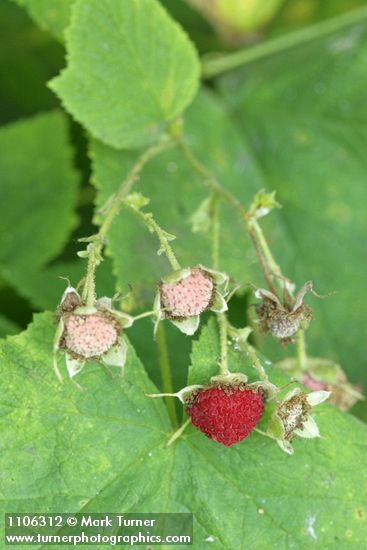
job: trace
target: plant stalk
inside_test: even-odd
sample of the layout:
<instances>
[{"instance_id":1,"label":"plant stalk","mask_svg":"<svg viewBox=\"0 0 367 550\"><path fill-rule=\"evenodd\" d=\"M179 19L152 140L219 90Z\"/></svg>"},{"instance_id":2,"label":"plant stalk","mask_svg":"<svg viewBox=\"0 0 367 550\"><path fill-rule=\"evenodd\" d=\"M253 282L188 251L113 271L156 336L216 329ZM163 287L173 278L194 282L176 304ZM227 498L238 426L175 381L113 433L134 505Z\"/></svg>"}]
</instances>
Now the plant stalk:
<instances>
[{"instance_id":1,"label":"plant stalk","mask_svg":"<svg viewBox=\"0 0 367 550\"><path fill-rule=\"evenodd\" d=\"M173 394L173 388L170 364L167 344L165 332L162 322L157 331L156 341L158 349L159 363L162 381L163 393ZM172 399L165 397L166 404L173 428L178 428L178 422L175 405Z\"/></svg>"},{"instance_id":2,"label":"plant stalk","mask_svg":"<svg viewBox=\"0 0 367 550\"><path fill-rule=\"evenodd\" d=\"M164 230L162 229L154 219L151 213L144 213L139 209L132 206L126 202L124 202L125 206L129 208L139 219L141 219L150 232L154 232L157 236L162 250L165 254L173 270L179 270L181 267L175 255Z\"/></svg>"},{"instance_id":3,"label":"plant stalk","mask_svg":"<svg viewBox=\"0 0 367 550\"><path fill-rule=\"evenodd\" d=\"M274 39L263 42L250 48L245 48L232 53L225 54L215 57L212 55L203 56L202 61L202 74L204 78L211 78L223 73L263 58L295 47L317 38L321 38L348 26L359 23L367 18L367 8L361 8L345 14L331 18L325 21L285 35Z\"/></svg>"},{"instance_id":4,"label":"plant stalk","mask_svg":"<svg viewBox=\"0 0 367 550\"><path fill-rule=\"evenodd\" d=\"M215 195L219 196L232 206L239 216L254 246L262 270L270 290L274 292L272 280L273 275L281 276L280 268L275 261L272 255L261 228L256 219L249 215L245 208L241 204L232 194L224 188L210 172L196 157L182 136L173 135L180 149L187 160L194 170L200 177L204 184L210 188Z\"/></svg>"},{"instance_id":5,"label":"plant stalk","mask_svg":"<svg viewBox=\"0 0 367 550\"><path fill-rule=\"evenodd\" d=\"M297 332L295 337L296 343L296 354L297 364L300 370L305 371L307 370L307 361L306 346L304 329L300 328Z\"/></svg>"},{"instance_id":6,"label":"plant stalk","mask_svg":"<svg viewBox=\"0 0 367 550\"><path fill-rule=\"evenodd\" d=\"M231 373L228 368L228 344L227 325L227 321L225 313L221 312L222 313L217 313L217 317L219 326L220 340L220 354L221 352L220 361L220 375L226 376Z\"/></svg>"},{"instance_id":7,"label":"plant stalk","mask_svg":"<svg viewBox=\"0 0 367 550\"><path fill-rule=\"evenodd\" d=\"M212 268L219 271L220 234L219 206L220 208L218 193L214 193L212 199L211 221L212 237ZM219 327L220 339L220 373L225 376L229 374L228 363L228 346L227 323L227 319L225 313L217 313L217 318Z\"/></svg>"},{"instance_id":8,"label":"plant stalk","mask_svg":"<svg viewBox=\"0 0 367 550\"><path fill-rule=\"evenodd\" d=\"M101 255L105 242L107 234L114 219L119 212L125 197L130 191L132 187L138 180L143 167L152 159L168 148L172 146L173 142L165 136L162 140L148 148L140 155L117 191L107 201L100 211L105 216L98 233L86 239L80 240L90 242L87 248L88 260L87 273L85 279L82 296L83 301L88 306L93 306L95 301L95 274L96 268L102 260Z\"/></svg>"}]
</instances>

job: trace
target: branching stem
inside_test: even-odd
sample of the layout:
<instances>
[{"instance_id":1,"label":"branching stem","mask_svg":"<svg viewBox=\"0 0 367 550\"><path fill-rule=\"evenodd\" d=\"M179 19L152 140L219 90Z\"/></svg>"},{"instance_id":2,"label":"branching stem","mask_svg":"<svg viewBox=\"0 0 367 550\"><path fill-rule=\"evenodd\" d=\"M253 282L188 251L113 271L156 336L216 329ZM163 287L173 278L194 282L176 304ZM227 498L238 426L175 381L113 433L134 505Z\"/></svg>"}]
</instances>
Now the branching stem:
<instances>
[{"instance_id":1,"label":"branching stem","mask_svg":"<svg viewBox=\"0 0 367 550\"><path fill-rule=\"evenodd\" d=\"M132 206L127 202L123 203L140 219L141 219L150 232L154 232L157 236L160 244L160 250L164 252L173 270L179 270L181 267L169 243L169 238L168 240L167 234L158 224L154 219L152 213L146 213L139 209Z\"/></svg>"},{"instance_id":2,"label":"branching stem","mask_svg":"<svg viewBox=\"0 0 367 550\"><path fill-rule=\"evenodd\" d=\"M82 298L84 303L89 306L93 305L95 301L95 272L96 268L102 260L102 251L106 240L107 234L114 219L120 211L124 199L128 194L133 186L138 180L143 167L152 159L173 145L173 141L165 136L164 138L144 151L139 157L118 189L107 201L100 211L104 219L97 234L79 241L89 242L86 253L88 260L87 272L83 289Z\"/></svg>"},{"instance_id":3,"label":"branching stem","mask_svg":"<svg viewBox=\"0 0 367 550\"><path fill-rule=\"evenodd\" d=\"M274 258L261 227L255 216L250 214L232 194L226 190L197 158L182 136L173 133L172 135L186 159L199 176L203 183L211 189L215 197L220 197L230 204L239 215L254 246L261 268L270 291L276 294L273 282L274 276L284 292L288 290L284 283L286 279ZM218 314L218 318L220 329L221 353L221 371L228 372L227 359L227 327L225 314ZM214 269L218 269L219 229L218 205L216 206L213 215L212 229L213 233L212 253ZM303 330L299 330L296 337L297 357L300 366L303 370L307 370L307 362L305 346L305 336ZM265 380L267 376L254 350L249 344L245 344L246 350L261 378Z\"/></svg>"},{"instance_id":4,"label":"branching stem","mask_svg":"<svg viewBox=\"0 0 367 550\"><path fill-rule=\"evenodd\" d=\"M248 214L246 210L242 205L229 191L224 188L210 172L197 158L190 147L181 135L174 134L173 136L186 159L205 185L210 188L215 195L220 197L228 203L237 212L247 231L254 246L262 270L270 290L274 291L272 280L273 275L280 275L280 269L272 255L261 228L256 219Z\"/></svg>"}]
</instances>

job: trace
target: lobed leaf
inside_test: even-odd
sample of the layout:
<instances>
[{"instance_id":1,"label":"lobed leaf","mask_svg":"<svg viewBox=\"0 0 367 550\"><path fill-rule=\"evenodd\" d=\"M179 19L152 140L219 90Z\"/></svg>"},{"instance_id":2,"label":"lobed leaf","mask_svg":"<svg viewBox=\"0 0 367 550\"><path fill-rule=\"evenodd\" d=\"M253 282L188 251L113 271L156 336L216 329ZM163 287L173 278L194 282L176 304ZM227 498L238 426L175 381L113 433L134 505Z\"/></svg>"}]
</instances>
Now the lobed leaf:
<instances>
[{"instance_id":1,"label":"lobed leaf","mask_svg":"<svg viewBox=\"0 0 367 550\"><path fill-rule=\"evenodd\" d=\"M26 332L0 343L0 385L2 398L0 406L0 436L1 508L20 512L97 512L116 510L123 512L192 512L194 516L194 550L210 547L216 550L232 548L255 550L266 548L339 548L362 547L366 538L366 473L362 467L367 439L366 427L358 421L325 405L319 407L316 416L324 439L295 442L295 455L290 457L282 453L273 442L255 434L232 448L221 447L190 427L172 447L164 448L170 429L163 401L148 398L143 394L155 391L130 345L124 375L112 369L112 379L97 364L89 363L78 377L85 390L81 392L71 383L59 384L51 369L51 351L54 328L51 314L38 315ZM193 370L201 354L209 360L205 340L213 337L214 326L204 331L193 357Z\"/></svg>"},{"instance_id":2,"label":"lobed leaf","mask_svg":"<svg viewBox=\"0 0 367 550\"><path fill-rule=\"evenodd\" d=\"M91 0L87 2L77 0L73 12L72 22L67 34L68 66L60 75L51 81L50 86L60 97L66 109L96 137L114 147L136 148L152 142L163 132L167 124L180 114L190 104L197 90L199 73L199 65L195 49L184 32L168 15L156 0Z\"/></svg>"}]
</instances>

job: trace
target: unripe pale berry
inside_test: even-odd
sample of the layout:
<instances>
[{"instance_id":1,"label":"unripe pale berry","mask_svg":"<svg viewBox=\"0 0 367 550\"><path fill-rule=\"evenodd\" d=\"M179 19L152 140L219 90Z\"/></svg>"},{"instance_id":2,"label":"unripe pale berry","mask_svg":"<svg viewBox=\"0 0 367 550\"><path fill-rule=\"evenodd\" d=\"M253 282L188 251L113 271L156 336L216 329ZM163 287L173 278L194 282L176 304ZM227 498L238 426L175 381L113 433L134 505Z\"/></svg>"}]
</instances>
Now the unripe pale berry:
<instances>
[{"instance_id":1,"label":"unripe pale berry","mask_svg":"<svg viewBox=\"0 0 367 550\"><path fill-rule=\"evenodd\" d=\"M70 314L64 318L65 328L62 340L62 346L78 356L85 358L98 357L105 353L116 343L119 333L118 327L115 321L107 315L101 312L97 312L92 314L82 315Z\"/></svg>"},{"instance_id":2,"label":"unripe pale berry","mask_svg":"<svg viewBox=\"0 0 367 550\"><path fill-rule=\"evenodd\" d=\"M177 282L171 283L160 283L160 289L161 307L163 308L167 317L174 319L182 319L200 314L204 311L210 308L215 289L213 278L209 273L199 268L193 268L189 276L185 277Z\"/></svg>"}]
</instances>

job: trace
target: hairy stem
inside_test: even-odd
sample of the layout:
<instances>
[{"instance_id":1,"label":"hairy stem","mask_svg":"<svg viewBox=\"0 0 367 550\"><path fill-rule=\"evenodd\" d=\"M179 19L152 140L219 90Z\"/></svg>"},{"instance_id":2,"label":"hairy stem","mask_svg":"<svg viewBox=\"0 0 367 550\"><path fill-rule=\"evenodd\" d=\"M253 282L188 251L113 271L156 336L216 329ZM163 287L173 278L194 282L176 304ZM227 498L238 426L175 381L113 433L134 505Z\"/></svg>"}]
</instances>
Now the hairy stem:
<instances>
[{"instance_id":1,"label":"hairy stem","mask_svg":"<svg viewBox=\"0 0 367 550\"><path fill-rule=\"evenodd\" d=\"M162 140L148 148L141 154L116 192L111 196L100 210L100 214L104 215L104 219L100 227L98 233L86 239L80 239L80 241L89 242L87 249L88 261L87 272L83 289L82 298L84 303L89 306L93 306L95 299L95 274L96 268L102 260L101 254L104 246L107 234L114 219L120 211L124 199L128 194L133 186L138 180L143 167L152 159L165 150L174 144L166 135Z\"/></svg>"},{"instance_id":2,"label":"hairy stem","mask_svg":"<svg viewBox=\"0 0 367 550\"><path fill-rule=\"evenodd\" d=\"M161 249L165 254L173 270L179 270L181 267L169 243L169 239L167 238L167 234L158 224L154 219L152 213L145 213L138 208L136 208L126 202L124 204L140 219L141 219L150 232L154 232L157 236L160 244Z\"/></svg>"},{"instance_id":3,"label":"hairy stem","mask_svg":"<svg viewBox=\"0 0 367 550\"><path fill-rule=\"evenodd\" d=\"M217 317L219 326L220 338L220 351L221 355L220 360L220 374L225 376L229 374L228 363L228 344L227 325L227 321L225 313L217 313Z\"/></svg>"},{"instance_id":4,"label":"hairy stem","mask_svg":"<svg viewBox=\"0 0 367 550\"><path fill-rule=\"evenodd\" d=\"M260 361L259 358L256 353L255 349L247 342L241 342L241 346L247 354L250 359L252 362L253 366L256 370L261 380L268 380L268 377L265 370Z\"/></svg>"},{"instance_id":5,"label":"hairy stem","mask_svg":"<svg viewBox=\"0 0 367 550\"><path fill-rule=\"evenodd\" d=\"M301 370L306 371L307 369L307 359L306 348L305 335L304 331L301 327L297 332L295 337L296 343L296 354L297 364L300 369Z\"/></svg>"},{"instance_id":6,"label":"hairy stem","mask_svg":"<svg viewBox=\"0 0 367 550\"><path fill-rule=\"evenodd\" d=\"M191 149L182 136L173 135L180 149L189 163L199 176L205 185L210 188L215 195L219 196L229 204L237 212L247 231L254 246L259 262L261 268L270 290L274 293L274 288L272 282L272 276L275 275L281 276L280 268L275 261L272 255L261 228L256 219L249 215L245 208L242 205L229 191L224 188L210 172L196 157Z\"/></svg>"},{"instance_id":7,"label":"hairy stem","mask_svg":"<svg viewBox=\"0 0 367 550\"><path fill-rule=\"evenodd\" d=\"M245 220L247 215L246 211L238 200L229 192L224 188L221 185L205 166L197 159L192 150L181 136L173 136L176 140L179 147L187 160L192 167L198 174L206 186L210 188L214 193L219 195L229 203L236 210L243 220Z\"/></svg>"},{"instance_id":8,"label":"hairy stem","mask_svg":"<svg viewBox=\"0 0 367 550\"><path fill-rule=\"evenodd\" d=\"M219 263L220 241L220 233L219 210L219 200L218 194L213 194L211 206L212 220L212 268L215 270L219 270Z\"/></svg>"},{"instance_id":9,"label":"hairy stem","mask_svg":"<svg viewBox=\"0 0 367 550\"><path fill-rule=\"evenodd\" d=\"M282 276L281 270L278 264L276 263L261 227L256 219L253 219L248 222L249 224L249 231L254 233L256 239L261 249L265 259L268 267L271 273L278 276Z\"/></svg>"},{"instance_id":10,"label":"hairy stem","mask_svg":"<svg viewBox=\"0 0 367 550\"><path fill-rule=\"evenodd\" d=\"M165 137L165 138L148 148L140 155L128 174L126 178L122 183L120 187L115 194L110 197L101 210L105 217L98 234L101 238L105 237L114 218L118 213L126 196L130 193L132 187L138 180L143 167L151 160L168 148L172 146L172 142Z\"/></svg>"},{"instance_id":11,"label":"hairy stem","mask_svg":"<svg viewBox=\"0 0 367 550\"><path fill-rule=\"evenodd\" d=\"M163 392L169 394L173 394L173 386L172 381L170 364L167 345L165 331L162 323L158 328L156 340L158 349L159 363L160 370L162 379ZM176 428L178 427L178 423L175 405L172 399L165 398L167 408L173 427Z\"/></svg>"},{"instance_id":12,"label":"hairy stem","mask_svg":"<svg viewBox=\"0 0 367 550\"><path fill-rule=\"evenodd\" d=\"M88 254L88 259L87 272L83 288L82 299L83 303L90 307L94 306L95 300L95 272L96 268L100 262L99 259L102 247L102 241L96 240L89 244L87 248Z\"/></svg>"},{"instance_id":13,"label":"hairy stem","mask_svg":"<svg viewBox=\"0 0 367 550\"><path fill-rule=\"evenodd\" d=\"M212 200L211 218L212 240L212 267L215 271L219 269L219 258L220 236L219 205L218 193L214 193ZM220 371L221 375L229 375L228 362L228 346L227 323L227 319L225 313L217 313L217 318L219 327L220 339Z\"/></svg>"},{"instance_id":14,"label":"hairy stem","mask_svg":"<svg viewBox=\"0 0 367 550\"><path fill-rule=\"evenodd\" d=\"M253 244L266 281L270 291L276 294L273 283L273 277L276 277L278 282L281 281L281 287L287 296L288 289L284 283L286 279L282 273L281 269L275 260L260 225L255 217L250 215L236 198L219 183L216 179L196 157L191 149L182 137L173 134L173 138L177 141L178 145L188 162L197 173L201 179L212 191L215 197L220 197L227 201L235 210L239 215ZM226 316L222 314L218 314L218 320L220 328L221 354L221 372L225 374L228 373L227 345L227 333ZM218 206L214 207L212 219L212 249L213 265L214 269L218 269L219 231L219 227ZM297 355L299 363L302 369L307 369L307 363L305 349L305 343L304 330L297 332ZM258 371L259 375L263 380L268 378L253 348L247 344L247 352L253 362L254 366Z\"/></svg>"}]
</instances>

